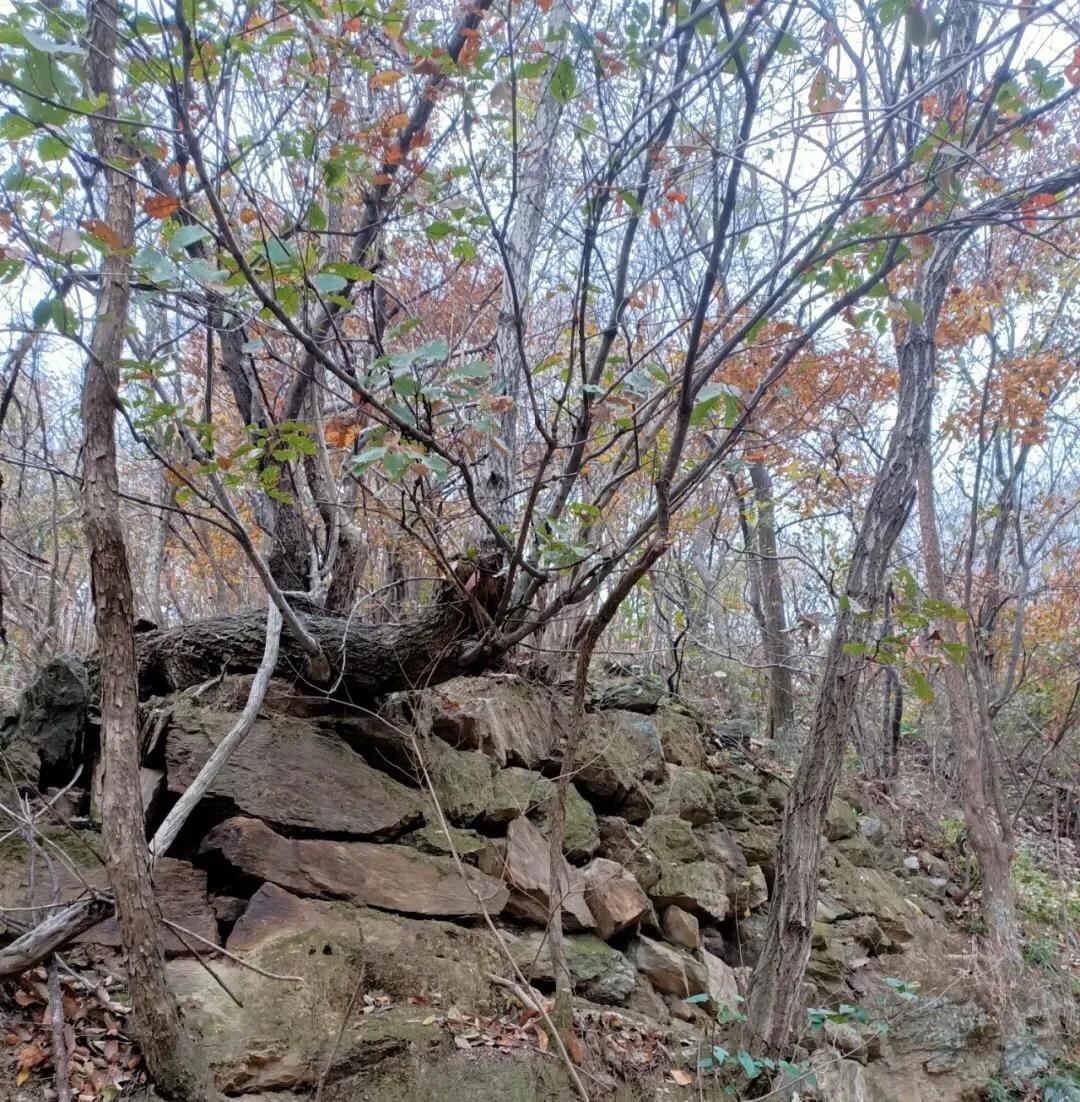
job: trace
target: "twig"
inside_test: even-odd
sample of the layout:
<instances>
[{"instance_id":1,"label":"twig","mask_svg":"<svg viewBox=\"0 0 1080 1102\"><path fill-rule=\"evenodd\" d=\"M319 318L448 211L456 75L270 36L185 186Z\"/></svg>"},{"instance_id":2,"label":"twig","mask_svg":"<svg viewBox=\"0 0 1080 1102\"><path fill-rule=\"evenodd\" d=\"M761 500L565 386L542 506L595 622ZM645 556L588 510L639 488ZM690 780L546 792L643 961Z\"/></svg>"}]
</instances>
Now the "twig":
<instances>
[{"instance_id":1,"label":"twig","mask_svg":"<svg viewBox=\"0 0 1080 1102\"><path fill-rule=\"evenodd\" d=\"M494 973L488 972L486 977L493 983L509 991L522 1005L526 1009L543 1016L548 1008L542 995L530 986L524 987L520 984Z\"/></svg>"},{"instance_id":2,"label":"twig","mask_svg":"<svg viewBox=\"0 0 1080 1102\"><path fill-rule=\"evenodd\" d=\"M47 976L47 985L49 1008L49 1015L53 1041L52 1046L52 1060L54 1072L54 1085L57 1096L57 1102L71 1102L72 1097L69 1076L69 1057L65 1033L65 1023L62 992L59 977L59 966L55 954L49 964Z\"/></svg>"},{"instance_id":3,"label":"twig","mask_svg":"<svg viewBox=\"0 0 1080 1102\"><path fill-rule=\"evenodd\" d=\"M155 861L167 851L196 806L209 789L232 754L238 747L253 726L266 694L267 688L277 662L282 624L282 615L276 604L270 600L267 607L267 627L263 657L251 685L243 711L232 728L216 747L204 765L157 830L150 844L151 861Z\"/></svg>"},{"instance_id":4,"label":"twig","mask_svg":"<svg viewBox=\"0 0 1080 1102\"><path fill-rule=\"evenodd\" d=\"M340 1025L325 1065L320 1075L316 1090L314 1102L321 1102L324 1085L329 1074L354 1007L359 996L364 987L366 972L366 961L361 966L359 977L344 1011Z\"/></svg>"},{"instance_id":5,"label":"twig","mask_svg":"<svg viewBox=\"0 0 1080 1102\"><path fill-rule=\"evenodd\" d=\"M303 977L292 975L276 974L260 968L238 955L180 924L163 916L161 921L176 933L183 941L185 937L190 937L202 943L207 947L247 969L266 978L277 981L303 983Z\"/></svg>"},{"instance_id":6,"label":"twig","mask_svg":"<svg viewBox=\"0 0 1080 1102\"><path fill-rule=\"evenodd\" d=\"M177 928L177 924L162 920L169 926L188 951L192 954L203 969L207 972L238 1007L243 1008L244 1004L212 967L203 957L194 946L190 944L184 936L183 927ZM186 931L189 935L192 931Z\"/></svg>"}]
</instances>

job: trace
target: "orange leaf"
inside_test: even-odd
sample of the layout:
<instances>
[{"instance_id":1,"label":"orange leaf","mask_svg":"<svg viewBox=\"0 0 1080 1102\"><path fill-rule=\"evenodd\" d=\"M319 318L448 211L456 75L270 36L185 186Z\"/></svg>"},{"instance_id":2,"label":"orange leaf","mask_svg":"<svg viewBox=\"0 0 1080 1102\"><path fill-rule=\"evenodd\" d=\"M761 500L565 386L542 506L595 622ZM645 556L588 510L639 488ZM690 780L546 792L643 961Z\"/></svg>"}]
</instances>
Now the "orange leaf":
<instances>
[{"instance_id":1,"label":"orange leaf","mask_svg":"<svg viewBox=\"0 0 1080 1102\"><path fill-rule=\"evenodd\" d=\"M442 70L440 64L432 58L422 58L415 63L412 71L416 74L426 76L435 76L441 73Z\"/></svg>"},{"instance_id":2,"label":"orange leaf","mask_svg":"<svg viewBox=\"0 0 1080 1102\"><path fill-rule=\"evenodd\" d=\"M373 183L377 186L383 186L391 184L394 177L387 173L380 173L373 176Z\"/></svg>"},{"instance_id":3,"label":"orange leaf","mask_svg":"<svg viewBox=\"0 0 1080 1102\"><path fill-rule=\"evenodd\" d=\"M580 1042L571 1027L563 1031L562 1038L568 1054L575 1065L579 1066L583 1063L584 1055Z\"/></svg>"},{"instance_id":4,"label":"orange leaf","mask_svg":"<svg viewBox=\"0 0 1080 1102\"><path fill-rule=\"evenodd\" d=\"M686 193L676 190L669 190L666 194L666 198L669 202L676 203L684 203L686 200Z\"/></svg>"},{"instance_id":5,"label":"orange leaf","mask_svg":"<svg viewBox=\"0 0 1080 1102\"><path fill-rule=\"evenodd\" d=\"M180 204L178 199L160 193L156 193L144 199L142 206L145 212L151 217L157 219L164 219L169 217L179 208Z\"/></svg>"},{"instance_id":6,"label":"orange leaf","mask_svg":"<svg viewBox=\"0 0 1080 1102\"><path fill-rule=\"evenodd\" d=\"M649 219L650 225L654 228L659 228L661 224L659 213L656 209L650 212Z\"/></svg>"},{"instance_id":7,"label":"orange leaf","mask_svg":"<svg viewBox=\"0 0 1080 1102\"><path fill-rule=\"evenodd\" d=\"M369 79L369 87L373 89L388 88L392 86L402 79L403 75L400 71L391 69L373 74Z\"/></svg>"},{"instance_id":8,"label":"orange leaf","mask_svg":"<svg viewBox=\"0 0 1080 1102\"><path fill-rule=\"evenodd\" d=\"M82 227L91 235L114 249L119 249L122 245L120 237L115 231L100 219L92 219L81 223Z\"/></svg>"},{"instance_id":9,"label":"orange leaf","mask_svg":"<svg viewBox=\"0 0 1080 1102\"><path fill-rule=\"evenodd\" d=\"M538 5L541 11L546 14L550 11L553 5L553 0L538 0Z\"/></svg>"},{"instance_id":10,"label":"orange leaf","mask_svg":"<svg viewBox=\"0 0 1080 1102\"><path fill-rule=\"evenodd\" d=\"M670 1070L669 1075L673 1082L680 1086L690 1086L694 1083L694 1078L692 1074L684 1069L674 1068Z\"/></svg>"},{"instance_id":11,"label":"orange leaf","mask_svg":"<svg viewBox=\"0 0 1080 1102\"><path fill-rule=\"evenodd\" d=\"M249 224L255 221L258 217L257 212L253 209L248 207L242 209L239 213L239 219L242 224Z\"/></svg>"},{"instance_id":12,"label":"orange leaf","mask_svg":"<svg viewBox=\"0 0 1080 1102\"><path fill-rule=\"evenodd\" d=\"M387 151L384 159L384 163L389 166L395 166L400 164L403 159L403 154L400 147L396 146Z\"/></svg>"},{"instance_id":13,"label":"orange leaf","mask_svg":"<svg viewBox=\"0 0 1080 1102\"><path fill-rule=\"evenodd\" d=\"M407 125L409 120L409 116L407 112L400 112L388 117L385 121L385 125L390 128L401 128Z\"/></svg>"}]
</instances>

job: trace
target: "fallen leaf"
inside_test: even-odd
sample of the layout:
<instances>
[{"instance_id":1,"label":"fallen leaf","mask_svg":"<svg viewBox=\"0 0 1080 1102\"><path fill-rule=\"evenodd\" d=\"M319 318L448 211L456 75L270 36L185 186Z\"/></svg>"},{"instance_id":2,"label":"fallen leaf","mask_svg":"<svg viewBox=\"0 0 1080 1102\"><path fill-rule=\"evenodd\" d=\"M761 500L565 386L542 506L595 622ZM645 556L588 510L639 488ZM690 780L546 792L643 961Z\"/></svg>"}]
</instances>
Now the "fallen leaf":
<instances>
[{"instance_id":1,"label":"fallen leaf","mask_svg":"<svg viewBox=\"0 0 1080 1102\"><path fill-rule=\"evenodd\" d=\"M584 1058L584 1054L579 1040L573 1030L569 1028L563 1031L562 1038L568 1054L571 1060L575 1065L580 1066Z\"/></svg>"},{"instance_id":2,"label":"fallen leaf","mask_svg":"<svg viewBox=\"0 0 1080 1102\"><path fill-rule=\"evenodd\" d=\"M672 1081L681 1086L691 1086L694 1081L694 1077L691 1073L684 1069L675 1068L670 1070L669 1074Z\"/></svg>"}]
</instances>

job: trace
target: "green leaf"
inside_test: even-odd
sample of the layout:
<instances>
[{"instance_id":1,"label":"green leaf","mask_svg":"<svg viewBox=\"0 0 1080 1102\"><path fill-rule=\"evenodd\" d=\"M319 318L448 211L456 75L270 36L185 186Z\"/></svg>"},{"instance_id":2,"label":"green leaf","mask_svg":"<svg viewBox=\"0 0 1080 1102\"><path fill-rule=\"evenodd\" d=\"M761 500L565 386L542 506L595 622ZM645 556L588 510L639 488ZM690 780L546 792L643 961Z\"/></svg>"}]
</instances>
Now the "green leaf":
<instances>
[{"instance_id":1,"label":"green leaf","mask_svg":"<svg viewBox=\"0 0 1080 1102\"><path fill-rule=\"evenodd\" d=\"M60 138L50 135L45 135L37 142L37 151L42 160L48 162L64 160L68 154L68 145Z\"/></svg>"},{"instance_id":2,"label":"green leaf","mask_svg":"<svg viewBox=\"0 0 1080 1102\"><path fill-rule=\"evenodd\" d=\"M429 225L425 230L425 234L429 240L434 241L442 240L453 232L453 227L448 221L440 220Z\"/></svg>"},{"instance_id":3,"label":"green leaf","mask_svg":"<svg viewBox=\"0 0 1080 1102\"><path fill-rule=\"evenodd\" d=\"M738 1054L738 1060L747 1078L753 1080L759 1075L762 1069L761 1063L753 1058L746 1050L740 1050Z\"/></svg>"},{"instance_id":4,"label":"green leaf","mask_svg":"<svg viewBox=\"0 0 1080 1102\"><path fill-rule=\"evenodd\" d=\"M785 56L791 56L797 53L801 48L801 43L797 38L786 32L781 35L776 48L778 53Z\"/></svg>"},{"instance_id":5,"label":"green leaf","mask_svg":"<svg viewBox=\"0 0 1080 1102\"><path fill-rule=\"evenodd\" d=\"M16 114L7 114L0 121L0 139L11 141L17 140L35 132L37 128L32 120Z\"/></svg>"},{"instance_id":6,"label":"green leaf","mask_svg":"<svg viewBox=\"0 0 1080 1102\"><path fill-rule=\"evenodd\" d=\"M180 227L169 240L170 247L175 250L185 249L194 244L211 236L210 231L199 225L191 224Z\"/></svg>"},{"instance_id":7,"label":"green leaf","mask_svg":"<svg viewBox=\"0 0 1080 1102\"><path fill-rule=\"evenodd\" d=\"M902 306L910 321L918 325L922 325L924 318L924 311L920 304L909 298L902 299Z\"/></svg>"},{"instance_id":8,"label":"green leaf","mask_svg":"<svg viewBox=\"0 0 1080 1102\"><path fill-rule=\"evenodd\" d=\"M558 104L565 105L572 99L576 91L577 86L575 70L567 58L561 58L553 72L549 87L552 97Z\"/></svg>"},{"instance_id":9,"label":"green leaf","mask_svg":"<svg viewBox=\"0 0 1080 1102\"><path fill-rule=\"evenodd\" d=\"M347 279L342 275L331 272L320 272L311 277L310 282L317 291L324 293L332 293L344 290L348 285Z\"/></svg>"},{"instance_id":10,"label":"green leaf","mask_svg":"<svg viewBox=\"0 0 1080 1102\"><path fill-rule=\"evenodd\" d=\"M927 704L932 703L936 697L928 680L923 672L916 668L909 668L905 673L905 677L918 699Z\"/></svg>"},{"instance_id":11,"label":"green leaf","mask_svg":"<svg viewBox=\"0 0 1080 1102\"><path fill-rule=\"evenodd\" d=\"M365 449L355 456L352 460L351 464L354 472L359 472L381 459L387 454L387 448L383 446L373 446Z\"/></svg>"}]
</instances>

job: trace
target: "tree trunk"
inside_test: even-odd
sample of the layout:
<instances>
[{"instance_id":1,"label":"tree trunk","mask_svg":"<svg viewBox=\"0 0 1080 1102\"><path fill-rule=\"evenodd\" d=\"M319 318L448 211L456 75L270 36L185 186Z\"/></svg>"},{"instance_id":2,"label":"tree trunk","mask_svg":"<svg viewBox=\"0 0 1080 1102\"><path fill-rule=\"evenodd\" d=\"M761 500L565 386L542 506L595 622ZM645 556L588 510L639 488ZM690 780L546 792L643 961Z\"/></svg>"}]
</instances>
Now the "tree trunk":
<instances>
[{"instance_id":1,"label":"tree trunk","mask_svg":"<svg viewBox=\"0 0 1080 1102\"><path fill-rule=\"evenodd\" d=\"M761 462L752 462L749 469L756 503L755 540L759 566L761 621L764 654L768 668L767 736L786 746L794 726L794 702L791 659L784 601L783 582L778 555L772 482L767 468Z\"/></svg>"},{"instance_id":2,"label":"tree trunk","mask_svg":"<svg viewBox=\"0 0 1080 1102\"><path fill-rule=\"evenodd\" d=\"M994 800L986 787L988 748L973 706L964 661L945 661L940 670L945 687L952 731L958 757L958 782L968 838L979 862L982 879L982 908L993 960L1009 972L1020 963L1020 939L1015 896L1011 880L1012 846L1007 825L999 821ZM921 537L929 597L937 601L948 601L941 546L937 525L930 458L928 452L922 456L918 471L918 494ZM946 643L961 644L955 623L943 616L936 626Z\"/></svg>"},{"instance_id":3,"label":"tree trunk","mask_svg":"<svg viewBox=\"0 0 1080 1102\"><path fill-rule=\"evenodd\" d=\"M168 1098L202 1100L215 1095L204 1063L184 1030L176 1003L166 983L164 954L158 935L158 910L152 889L140 788L133 591L119 513L116 456L115 414L129 298L130 256L134 240L134 184L126 173L106 167L106 221L122 244L105 258L82 400L84 431L83 524L89 555L96 626L102 663L101 698L104 764L102 822L109 877L120 921L124 960L137 1034L151 1075L159 1091ZM91 0L87 21L87 72L92 91L106 100L103 112L92 119L96 150L106 166L119 158L120 146L115 125L108 120L117 114L113 83L117 33L117 11L113 3Z\"/></svg>"},{"instance_id":4,"label":"tree trunk","mask_svg":"<svg viewBox=\"0 0 1080 1102\"><path fill-rule=\"evenodd\" d=\"M801 1001L801 986L809 956L812 927L815 919L823 824L834 791L864 663L858 648L867 644L882 596L889 557L914 501L917 464L928 446L935 368L933 333L958 250L958 237L942 238L921 274L915 295L922 312L922 321L910 321L898 352L900 388L896 421L854 547L847 581L823 669L809 737L785 805L773 897L763 951L753 977L748 1006L748 1026L755 1049L773 1056L785 1051Z\"/></svg>"}]
</instances>

